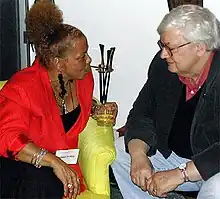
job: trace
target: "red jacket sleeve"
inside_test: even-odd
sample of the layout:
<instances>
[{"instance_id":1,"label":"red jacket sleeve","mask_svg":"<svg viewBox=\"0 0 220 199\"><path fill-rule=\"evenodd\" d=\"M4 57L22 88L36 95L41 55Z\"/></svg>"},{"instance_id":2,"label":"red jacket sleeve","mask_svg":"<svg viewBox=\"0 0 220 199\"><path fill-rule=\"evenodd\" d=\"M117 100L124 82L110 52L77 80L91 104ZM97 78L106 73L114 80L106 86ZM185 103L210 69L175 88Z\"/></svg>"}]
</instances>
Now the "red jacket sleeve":
<instances>
[{"instance_id":1,"label":"red jacket sleeve","mask_svg":"<svg viewBox=\"0 0 220 199\"><path fill-rule=\"evenodd\" d=\"M28 109L27 109L23 107L15 101L9 98L15 98L21 102L21 98L15 95L13 97L13 93L8 97L4 96L4 94L0 93L0 156L5 156L6 158L10 154L14 157L18 152L22 150L29 141L29 140L26 136L28 131L29 113Z\"/></svg>"}]
</instances>

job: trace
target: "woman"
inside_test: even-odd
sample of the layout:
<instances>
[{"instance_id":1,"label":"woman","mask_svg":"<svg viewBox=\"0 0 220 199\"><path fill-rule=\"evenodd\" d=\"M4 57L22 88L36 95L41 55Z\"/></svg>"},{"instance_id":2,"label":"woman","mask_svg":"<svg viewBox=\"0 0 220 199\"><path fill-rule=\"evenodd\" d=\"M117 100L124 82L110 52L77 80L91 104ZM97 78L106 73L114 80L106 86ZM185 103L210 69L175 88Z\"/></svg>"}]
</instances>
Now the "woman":
<instances>
[{"instance_id":1,"label":"woman","mask_svg":"<svg viewBox=\"0 0 220 199\"><path fill-rule=\"evenodd\" d=\"M42 1L33 5L28 14L26 20L29 39L34 45L36 52L36 58L32 66L25 69L17 73L11 78L0 92L0 146L1 166L1 198L36 198L40 199L45 198L55 198L59 199L63 197L76 198L77 194L85 190L79 165L70 163L68 164L56 155L57 150L61 150L77 149L79 133L84 129L89 118L92 103L93 85L93 78L90 68L91 59L87 53L88 47L87 40L84 34L78 29L70 25L63 24L62 12L52 3Z\"/></svg>"}]
</instances>

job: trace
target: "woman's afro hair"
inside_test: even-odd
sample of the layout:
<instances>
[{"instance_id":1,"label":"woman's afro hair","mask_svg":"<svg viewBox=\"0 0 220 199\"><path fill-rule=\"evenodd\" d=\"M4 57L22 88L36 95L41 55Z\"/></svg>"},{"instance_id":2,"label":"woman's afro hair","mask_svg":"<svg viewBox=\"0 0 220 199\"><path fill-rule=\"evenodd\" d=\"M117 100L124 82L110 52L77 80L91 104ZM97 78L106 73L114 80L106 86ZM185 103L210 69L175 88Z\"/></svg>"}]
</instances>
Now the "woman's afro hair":
<instances>
[{"instance_id":1,"label":"woman's afro hair","mask_svg":"<svg viewBox=\"0 0 220 199\"><path fill-rule=\"evenodd\" d=\"M38 45L45 42L46 38L51 34L58 28L60 27L63 22L63 14L61 10L54 4L49 1L39 1L33 5L27 14L26 18L27 32L29 41L36 45Z\"/></svg>"}]
</instances>

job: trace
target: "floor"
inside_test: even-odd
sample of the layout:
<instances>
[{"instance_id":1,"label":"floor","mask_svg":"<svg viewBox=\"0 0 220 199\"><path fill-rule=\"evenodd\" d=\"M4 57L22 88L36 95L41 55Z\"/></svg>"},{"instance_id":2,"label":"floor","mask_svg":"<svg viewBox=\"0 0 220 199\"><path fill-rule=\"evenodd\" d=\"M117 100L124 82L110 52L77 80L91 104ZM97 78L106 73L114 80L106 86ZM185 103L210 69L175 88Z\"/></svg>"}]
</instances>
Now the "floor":
<instances>
[{"instance_id":1,"label":"floor","mask_svg":"<svg viewBox=\"0 0 220 199\"><path fill-rule=\"evenodd\" d=\"M123 199L123 198L119 190L116 186L111 186L111 199Z\"/></svg>"},{"instance_id":2,"label":"floor","mask_svg":"<svg viewBox=\"0 0 220 199\"><path fill-rule=\"evenodd\" d=\"M113 185L115 186L111 186L111 199L123 199L122 195L121 195L120 191L117 186ZM168 197L166 198L169 199L194 199L191 197L185 197L177 193L169 193Z\"/></svg>"}]
</instances>

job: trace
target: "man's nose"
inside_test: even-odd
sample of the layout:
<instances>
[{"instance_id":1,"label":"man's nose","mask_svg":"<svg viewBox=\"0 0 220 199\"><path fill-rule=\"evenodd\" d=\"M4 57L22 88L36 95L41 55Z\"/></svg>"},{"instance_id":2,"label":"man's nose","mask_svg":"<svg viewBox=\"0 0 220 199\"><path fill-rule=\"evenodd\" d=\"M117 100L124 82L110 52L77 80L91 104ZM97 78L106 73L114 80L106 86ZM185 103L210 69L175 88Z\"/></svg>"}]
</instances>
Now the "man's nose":
<instances>
[{"instance_id":1,"label":"man's nose","mask_svg":"<svg viewBox=\"0 0 220 199\"><path fill-rule=\"evenodd\" d=\"M170 55L166 48L164 47L162 50L160 55L161 59L165 59L169 57L170 57Z\"/></svg>"}]
</instances>

